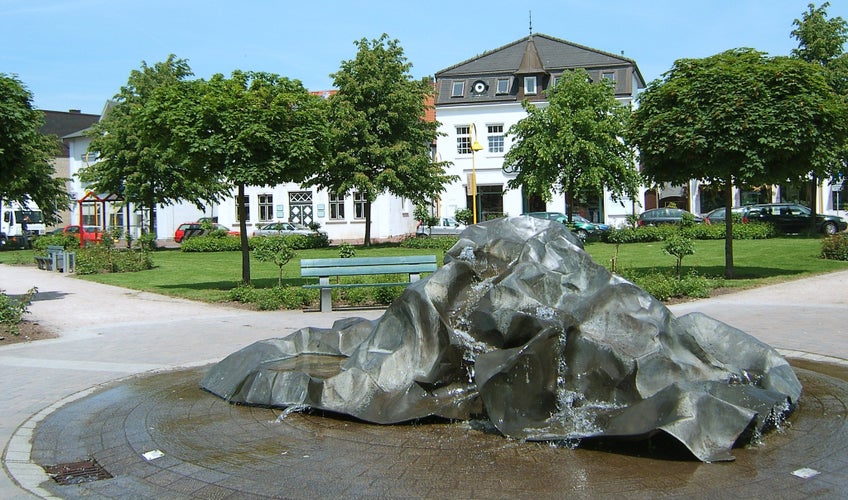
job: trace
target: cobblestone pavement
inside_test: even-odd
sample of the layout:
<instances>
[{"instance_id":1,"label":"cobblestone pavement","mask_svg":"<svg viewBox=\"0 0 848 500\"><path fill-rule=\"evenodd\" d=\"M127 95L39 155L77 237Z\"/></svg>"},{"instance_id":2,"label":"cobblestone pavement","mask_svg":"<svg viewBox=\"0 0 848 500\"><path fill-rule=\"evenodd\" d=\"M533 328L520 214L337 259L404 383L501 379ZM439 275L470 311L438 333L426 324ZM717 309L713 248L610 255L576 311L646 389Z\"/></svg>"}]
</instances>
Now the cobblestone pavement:
<instances>
[{"instance_id":1,"label":"cobblestone pavement","mask_svg":"<svg viewBox=\"0 0 848 500\"><path fill-rule=\"evenodd\" d=\"M256 340L285 335L303 326L328 326L337 318L354 315L376 318L382 311L337 312L327 315L294 311L262 313L197 303L96 284L28 267L0 265L0 285L8 294L22 293L35 284L40 296L31 308L31 316L61 335L56 339L0 347L0 375L4 416L0 421L5 473L0 478L1 498L63 497L125 498L398 497L604 497L616 494L632 497L842 497L848 496L847 416L848 410L848 272L841 272L675 306L675 314L698 310L743 329L778 348L793 361L806 388L799 409L782 432L768 435L761 446L735 450L736 462L710 465L655 452L664 442L609 452L604 443L573 449L506 440L477 423L424 422L415 425L377 426L319 413L295 413L282 418L278 410L231 406L197 388L204 366ZM48 478L42 466L71 463L94 458L113 478L62 487ZM162 452L160 458L144 459L148 452ZM805 469L818 473L802 479Z\"/></svg>"}]
</instances>

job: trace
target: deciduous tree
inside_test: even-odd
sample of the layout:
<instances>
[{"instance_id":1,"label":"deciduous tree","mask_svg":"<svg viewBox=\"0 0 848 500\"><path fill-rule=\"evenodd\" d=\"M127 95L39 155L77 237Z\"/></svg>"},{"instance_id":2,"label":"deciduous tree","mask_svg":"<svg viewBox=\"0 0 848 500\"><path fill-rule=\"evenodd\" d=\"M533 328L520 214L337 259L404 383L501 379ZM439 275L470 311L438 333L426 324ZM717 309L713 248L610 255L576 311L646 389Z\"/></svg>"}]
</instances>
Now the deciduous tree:
<instances>
[{"instance_id":1,"label":"deciduous tree","mask_svg":"<svg viewBox=\"0 0 848 500\"><path fill-rule=\"evenodd\" d=\"M269 73L234 71L230 78L217 74L207 81L188 82L182 96L176 98L172 111L162 110L172 133L172 148L183 160L189 172L204 171L207 178L224 187L228 193L236 189L242 253L242 281L250 283L250 268L244 199L246 186L273 186L288 182L299 182L314 174L321 166L326 155L327 134L324 104L321 98L310 94L299 81Z\"/></svg>"},{"instance_id":2,"label":"deciduous tree","mask_svg":"<svg viewBox=\"0 0 848 500\"><path fill-rule=\"evenodd\" d=\"M39 130L44 122L43 114L32 107L32 95L17 77L0 73L0 200L24 202L31 200L38 204L47 222L54 222L58 220L60 211L67 208L68 196L65 186L66 179L52 177L55 171L52 161L60 147L58 140L55 136L42 135Z\"/></svg>"},{"instance_id":3,"label":"deciduous tree","mask_svg":"<svg viewBox=\"0 0 848 500\"><path fill-rule=\"evenodd\" d=\"M89 134L93 138L88 150L97 153L97 161L80 170L80 179L91 184L92 188L101 193L120 193L124 200L153 211L157 205L165 205L186 200L200 207L222 195L222 185L214 182L200 170L192 170L183 157L177 154L173 146L173 131L168 117L181 110L184 102L182 84L193 74L187 62L172 55L166 60L149 66L143 61L140 69L132 71L126 84L114 98L114 104L109 105L103 119L93 126ZM150 216L148 229L151 234L155 232L154 218Z\"/></svg>"},{"instance_id":4,"label":"deciduous tree","mask_svg":"<svg viewBox=\"0 0 848 500\"><path fill-rule=\"evenodd\" d=\"M341 195L357 192L363 196L365 225L364 244L371 245L371 206L378 196L386 192L418 202L437 196L456 177L445 174L446 162L432 161L430 148L437 135L438 122L425 120L425 113L433 94L432 83L411 79L409 64L398 42L384 34L378 39L369 41L364 38L354 43L358 49L355 59L343 61L338 72L332 75L338 92L330 98L330 121L332 125L331 154L324 167L310 182Z\"/></svg>"},{"instance_id":5,"label":"deciduous tree","mask_svg":"<svg viewBox=\"0 0 848 500\"><path fill-rule=\"evenodd\" d=\"M514 137L514 143L505 156L503 166L505 172L517 175L507 183L511 189L522 187L549 200L552 192L565 194L570 201L580 191L600 192L606 188L616 197L633 196L638 190L639 177L634 165L634 155L631 148L622 140L631 110L616 100L612 87L606 82L592 83L584 70L576 70L562 75L557 84L546 92L547 106L524 101L523 106L528 115L510 128L507 135ZM572 221L573 203L568 203L567 209L568 221Z\"/></svg>"},{"instance_id":6,"label":"deciduous tree","mask_svg":"<svg viewBox=\"0 0 848 500\"><path fill-rule=\"evenodd\" d=\"M825 68L828 80L834 92L843 98L848 98L848 54L843 52L844 45L848 39L848 23L840 17L828 19L827 9L830 3L826 2L819 7L809 3L807 10L800 19L795 19L793 23L795 27L791 33L792 37L798 40L798 47L792 51L792 56ZM837 159L826 174L835 179L844 174L848 152L848 145L846 145ZM810 172L811 199L815 201L818 185L818 176L816 172ZM811 202L810 225L811 232L815 232L817 204Z\"/></svg>"},{"instance_id":7,"label":"deciduous tree","mask_svg":"<svg viewBox=\"0 0 848 500\"><path fill-rule=\"evenodd\" d=\"M769 57L752 49L734 49L707 58L678 60L662 79L652 82L640 96L629 133L629 140L638 147L644 176L650 182L669 182L680 184L696 179L722 187L726 195L726 255L725 276L733 277L732 222L733 186L772 184L829 168L838 149L845 141L848 115L845 103L832 92L822 67L788 57Z\"/></svg>"}]
</instances>

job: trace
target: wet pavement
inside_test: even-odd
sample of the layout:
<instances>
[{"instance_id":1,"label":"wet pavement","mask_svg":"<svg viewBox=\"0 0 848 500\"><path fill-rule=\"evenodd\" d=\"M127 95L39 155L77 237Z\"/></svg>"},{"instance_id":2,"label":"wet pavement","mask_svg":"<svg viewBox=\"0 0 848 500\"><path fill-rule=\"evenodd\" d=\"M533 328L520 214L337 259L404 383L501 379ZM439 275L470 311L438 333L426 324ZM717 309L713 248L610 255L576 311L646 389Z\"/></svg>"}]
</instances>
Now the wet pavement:
<instances>
[{"instance_id":1,"label":"wet pavement","mask_svg":"<svg viewBox=\"0 0 848 500\"><path fill-rule=\"evenodd\" d=\"M379 426L312 411L281 416L281 411L231 405L197 388L205 366L258 339L283 336L303 326L328 326L335 319L348 316L378 317L383 311L342 311L327 315L294 311L252 312L109 287L27 267L0 265L0 288L13 295L36 285L42 293L31 309L31 316L61 335L57 339L0 347L0 373L4 419L0 419L5 473L0 479L0 498L137 498L492 497L700 497L845 498L848 494L848 340L848 271L673 306L675 314L699 310L744 330L780 349L796 367L805 389L798 409L781 432L769 434L759 446L734 450L736 462L702 465L660 439L610 450L609 443L590 443L575 449L505 439L478 422L427 421L409 425ZM50 479L43 467L91 460L113 477L63 486Z\"/></svg>"}]
</instances>

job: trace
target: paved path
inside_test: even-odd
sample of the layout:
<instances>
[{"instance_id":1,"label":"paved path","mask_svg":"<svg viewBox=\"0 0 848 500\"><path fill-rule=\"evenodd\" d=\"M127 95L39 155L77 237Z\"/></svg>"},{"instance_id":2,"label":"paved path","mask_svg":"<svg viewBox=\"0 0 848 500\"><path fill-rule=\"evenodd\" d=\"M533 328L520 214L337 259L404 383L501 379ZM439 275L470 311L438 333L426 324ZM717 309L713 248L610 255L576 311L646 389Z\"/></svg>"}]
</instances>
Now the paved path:
<instances>
[{"instance_id":1,"label":"paved path","mask_svg":"<svg viewBox=\"0 0 848 500\"><path fill-rule=\"evenodd\" d=\"M303 326L329 326L336 319L348 316L378 317L383 311L334 312L330 314L304 313L299 311L255 312L182 300L91 283L71 277L27 267L0 265L0 288L11 294L19 294L36 285L40 293L31 308L31 318L60 334L60 338L0 347L0 401L3 411L0 421L0 440L4 445L4 467L18 480L37 485L44 473L29 461L27 434L32 417L54 411L58 402L102 384L139 373L205 365L259 339L283 336ZM848 363L848 275L845 271L674 306L676 315L698 310L748 332L793 357L810 357ZM0 498L33 498L4 473L0 477Z\"/></svg>"}]
</instances>

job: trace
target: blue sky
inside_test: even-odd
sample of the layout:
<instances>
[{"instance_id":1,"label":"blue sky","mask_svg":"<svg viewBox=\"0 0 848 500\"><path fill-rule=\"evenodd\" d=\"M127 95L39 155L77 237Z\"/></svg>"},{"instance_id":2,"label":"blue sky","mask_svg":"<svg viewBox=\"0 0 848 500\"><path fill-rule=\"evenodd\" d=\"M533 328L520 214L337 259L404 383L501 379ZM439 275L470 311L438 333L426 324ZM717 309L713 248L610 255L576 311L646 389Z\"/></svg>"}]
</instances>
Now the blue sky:
<instances>
[{"instance_id":1,"label":"blue sky","mask_svg":"<svg viewBox=\"0 0 848 500\"><path fill-rule=\"evenodd\" d=\"M0 0L0 73L15 74L33 94L35 108L53 110L81 109L85 113L101 113L105 101L116 94L134 68L164 60L172 53L188 61L196 77L207 78L216 73L230 74L235 69L271 72L301 80L308 89L319 90L333 87L330 74L338 70L341 61L355 57L354 40L378 38L384 32L400 41L416 78L425 76L528 35L530 8L534 31L613 53L622 53L635 60L647 81L659 78L678 58L705 57L734 47L751 47L773 55L786 55L798 44L790 35L793 20L805 13L809 0L535 0L531 3L512 0L358 0L293 1L255 0L227 1L209 0ZM828 15L848 19L848 0L832 0Z\"/></svg>"}]
</instances>

